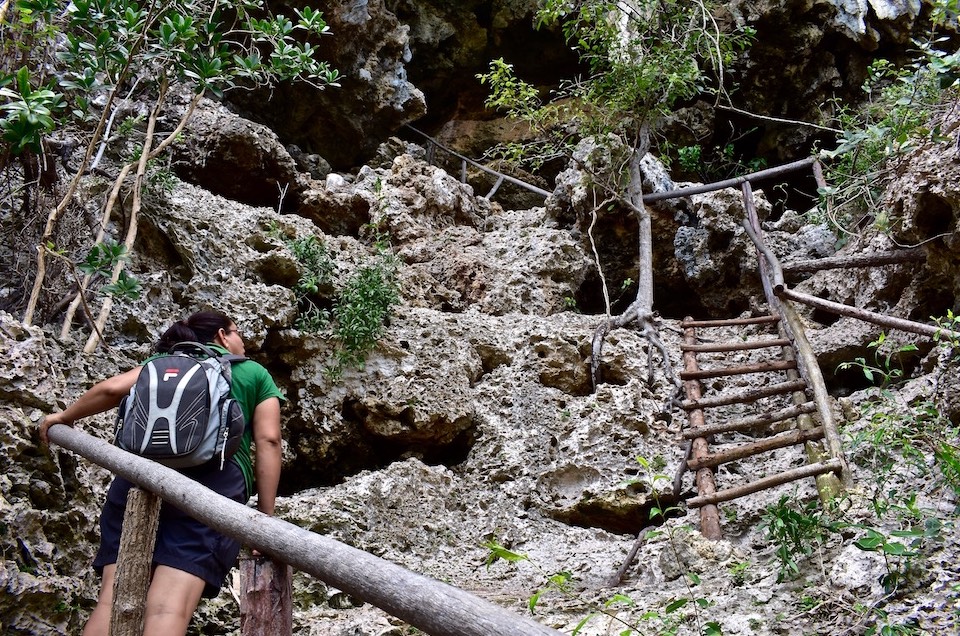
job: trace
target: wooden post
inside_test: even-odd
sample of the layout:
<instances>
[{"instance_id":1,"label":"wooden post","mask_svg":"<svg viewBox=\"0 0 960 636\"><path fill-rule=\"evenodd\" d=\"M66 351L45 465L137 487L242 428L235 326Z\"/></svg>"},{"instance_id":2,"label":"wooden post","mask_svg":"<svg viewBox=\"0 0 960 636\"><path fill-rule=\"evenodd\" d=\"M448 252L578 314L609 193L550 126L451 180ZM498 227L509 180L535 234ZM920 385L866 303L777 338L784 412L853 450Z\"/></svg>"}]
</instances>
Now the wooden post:
<instances>
[{"instance_id":1,"label":"wooden post","mask_svg":"<svg viewBox=\"0 0 960 636\"><path fill-rule=\"evenodd\" d=\"M700 508L701 533L705 538L717 540L722 539L722 532L720 527L718 507L714 504L708 504ZM711 496L717 491L712 468L705 467L695 470L695 478L699 496ZM702 398L700 382L694 378L684 380L684 386L687 398L692 401L696 401ZM706 437L698 437L692 441L692 459L702 458L710 453ZM695 372L699 369L695 351L683 351L683 360L686 373ZM703 411L699 409L689 410L688 417L692 429L698 429L705 426L705 420ZM690 345L697 343L695 327L685 326L683 333L683 343ZM693 319L689 316L683 320L685 324Z\"/></svg>"},{"instance_id":2,"label":"wooden post","mask_svg":"<svg viewBox=\"0 0 960 636\"><path fill-rule=\"evenodd\" d=\"M241 636L292 636L292 568L268 557L245 555L240 559L240 624Z\"/></svg>"},{"instance_id":3,"label":"wooden post","mask_svg":"<svg viewBox=\"0 0 960 636\"><path fill-rule=\"evenodd\" d=\"M129 490L122 527L117 566L114 584L110 631L111 636L142 636L144 625L146 600L152 572L152 562L158 524L161 499L156 495L136 487Z\"/></svg>"}]
</instances>

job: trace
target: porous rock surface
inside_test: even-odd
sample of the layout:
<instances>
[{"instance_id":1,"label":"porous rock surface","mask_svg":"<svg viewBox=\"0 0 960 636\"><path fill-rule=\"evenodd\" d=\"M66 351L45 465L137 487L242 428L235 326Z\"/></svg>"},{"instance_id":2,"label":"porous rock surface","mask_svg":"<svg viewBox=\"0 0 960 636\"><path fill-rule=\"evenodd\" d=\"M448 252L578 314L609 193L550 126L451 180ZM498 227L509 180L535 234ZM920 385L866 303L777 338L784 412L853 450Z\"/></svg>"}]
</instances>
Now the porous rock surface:
<instances>
[{"instance_id":1,"label":"porous rock surface","mask_svg":"<svg viewBox=\"0 0 960 636\"><path fill-rule=\"evenodd\" d=\"M801 575L779 583L776 556L758 527L768 506L782 498L812 500L812 480L755 495L723 508L724 541L707 541L697 533L697 516L673 499L670 482L683 457L680 430L683 414L668 405L676 390L655 349L631 327L609 333L601 365L603 382L594 390L587 372L591 338L603 316L570 312L564 298L583 284L591 258L575 214L565 217L548 207L506 211L413 154L400 152L390 162L311 184L369 204L370 219L389 231L399 265L402 301L364 367L335 378L326 373L335 344L327 332L309 333L297 328L294 286L301 268L286 241L311 235L322 241L336 264L334 287L375 255L365 234L329 234L309 215L252 207L185 183L146 212L131 271L147 277L142 299L116 308L106 331L111 349L82 355L83 330L61 339L58 325L24 328L14 316L0 313L0 412L4 420L0 456L7 468L0 480L0 629L8 634L76 633L95 600L97 581L88 566L97 544L96 516L110 475L67 451L40 448L35 428L43 416L99 380L141 361L166 323L205 305L222 308L241 325L250 355L270 368L284 391L284 479L279 516L524 613L549 574L572 572L572 596L546 592L537 603L535 619L568 633L586 616L583 599L604 603L616 594L628 595L636 605L616 605L623 618L656 630L698 633L712 620L727 634L833 633L858 627L858 613L831 608L880 604L894 622L917 621L934 634L956 631L956 544L948 539L924 549L924 570L894 599L878 583L888 566L881 553L856 548L839 532L802 563ZM744 273L751 266L748 246L733 217L739 192L726 191L694 200L694 215L668 222L699 231L669 235L668 247L680 255L678 267L695 287L714 273L694 265L708 261ZM343 592L298 574L295 587L297 634L403 635L408 627ZM802 285L870 302L910 313L930 308L922 303L956 264L945 250L921 269L903 267L845 282L847 275L817 274ZM778 250L810 256L828 251L823 229L808 228L792 212L769 226ZM905 395L949 397L956 356L943 352L926 356ZM190 633L239 634L235 581L218 599L203 604ZM957 210L955 184L927 185L944 203L935 223L916 221L927 208L897 194L914 226L944 226L942 244L955 241ZM806 461L800 450L786 450L764 463L737 462L719 472L726 484L748 481ZM850 520L868 519L871 457L853 452ZM610 583L655 507L671 509L661 532L648 536L619 584ZM917 489L917 505L944 511L956 506L956 495L922 482ZM856 390L844 400L850 437L870 424L856 412L873 394ZM956 183L956 160L917 155L918 167ZM680 327L665 318L658 323L674 369L679 368ZM816 345L831 352L850 339L838 322L824 327ZM525 561L488 563L490 540L528 557ZM82 428L105 438L112 425L110 413L79 423ZM619 629L597 617L579 633L597 635ZM748 301L751 307L763 304L745 276ZM720 310L722 297L705 294L700 302ZM900 293L885 298L881 290L895 279ZM736 340L743 331L718 333L718 341ZM751 388L744 379L710 383Z\"/></svg>"}]
</instances>

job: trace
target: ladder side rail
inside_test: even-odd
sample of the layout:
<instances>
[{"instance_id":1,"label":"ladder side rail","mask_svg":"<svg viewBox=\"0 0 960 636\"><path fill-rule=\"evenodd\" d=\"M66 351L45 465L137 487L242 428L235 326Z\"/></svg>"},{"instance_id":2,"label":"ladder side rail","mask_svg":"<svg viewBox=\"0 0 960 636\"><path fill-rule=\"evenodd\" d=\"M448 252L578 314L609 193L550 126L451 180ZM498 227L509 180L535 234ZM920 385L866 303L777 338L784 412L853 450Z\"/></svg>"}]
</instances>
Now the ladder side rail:
<instances>
[{"instance_id":1,"label":"ladder side rail","mask_svg":"<svg viewBox=\"0 0 960 636\"><path fill-rule=\"evenodd\" d=\"M722 538L719 519L719 511L715 504L701 506L700 513L701 533L705 538L718 540ZM705 467L694 472L698 492L698 496L710 496L716 493L716 485L712 468ZM691 440L690 457L697 459L701 458L709 454L708 442L705 437L700 436ZM685 393L689 400L696 401L702 397L702 389L698 379L688 379L683 381ZM699 369L695 351L685 351L682 356L684 364L685 372L695 372ZM692 428L703 428L705 424L704 412L698 408L688 412L688 419ZM696 328L688 326L683 329L683 342L690 344L696 344Z\"/></svg>"},{"instance_id":2,"label":"ladder side rail","mask_svg":"<svg viewBox=\"0 0 960 636\"><path fill-rule=\"evenodd\" d=\"M824 473L816 476L818 494L822 502L826 504L844 489L838 476L833 473ZM811 441L804 444L808 459L812 463L822 463L830 457L829 448L825 441ZM804 414L797 417L798 428L802 430L810 430L817 427L810 414ZM805 403L807 399L805 392L799 391L792 394L792 398L795 404ZM785 346L782 351L785 359L796 359L796 351L791 347ZM787 371L788 379L795 380L801 377L798 370ZM786 326L782 322L779 327L781 335L787 336ZM821 436L825 438L825 433Z\"/></svg>"},{"instance_id":3,"label":"ladder side rail","mask_svg":"<svg viewBox=\"0 0 960 636\"><path fill-rule=\"evenodd\" d=\"M821 370L812 347L807 339L800 318L790 303L782 300L781 295L787 290L778 259L766 245L757 213L750 184L746 182L742 186L746 215L744 226L758 251L757 258L765 294L771 309L781 315L784 334L790 339L797 354L796 358L797 368L811 391L824 432L824 438L829 455L840 467L839 480L844 487L851 484L850 472L843 452L842 445Z\"/></svg>"},{"instance_id":4,"label":"ladder side rail","mask_svg":"<svg viewBox=\"0 0 960 636\"><path fill-rule=\"evenodd\" d=\"M155 462L129 453L102 440L68 426L58 424L50 427L48 434L51 441L153 492L213 528L317 578L363 601L371 604L433 636L488 636L492 634L511 634L517 636L562 636L560 632L542 625L529 618L450 585L432 579L325 536L317 534L214 493L197 482Z\"/></svg>"}]
</instances>

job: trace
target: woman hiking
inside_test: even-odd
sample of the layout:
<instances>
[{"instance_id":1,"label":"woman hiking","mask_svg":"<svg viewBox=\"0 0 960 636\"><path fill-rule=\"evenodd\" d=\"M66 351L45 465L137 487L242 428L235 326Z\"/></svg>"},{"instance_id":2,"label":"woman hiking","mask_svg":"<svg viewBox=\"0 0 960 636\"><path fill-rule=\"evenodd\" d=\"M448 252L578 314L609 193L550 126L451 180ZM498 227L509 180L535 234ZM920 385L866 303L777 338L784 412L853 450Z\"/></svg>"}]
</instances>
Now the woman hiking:
<instances>
[{"instance_id":1,"label":"woman hiking","mask_svg":"<svg viewBox=\"0 0 960 636\"><path fill-rule=\"evenodd\" d=\"M151 581L146 602L144 636L185 636L191 618L202 597L215 597L239 553L240 543L193 519L165 501L161 506ZM255 361L245 360L233 365L231 396L239 402L246 422L240 448L222 465L219 457L199 466L177 470L222 495L244 504L256 491L259 511L272 516L281 467L280 391L266 369ZM110 486L100 519L101 543L93 565L102 578L98 601L85 626L82 636L108 636L121 528L128 490L134 485L118 475ZM173 324L156 343L154 357L168 353L180 342L204 342L220 354L244 355L245 348L241 334L234 321L219 311L201 311ZM47 416L40 424L41 441L48 444L47 429L54 424L72 425L77 420L115 408L136 383L141 365L94 385L65 410ZM255 463L251 454L251 442L255 443Z\"/></svg>"}]
</instances>

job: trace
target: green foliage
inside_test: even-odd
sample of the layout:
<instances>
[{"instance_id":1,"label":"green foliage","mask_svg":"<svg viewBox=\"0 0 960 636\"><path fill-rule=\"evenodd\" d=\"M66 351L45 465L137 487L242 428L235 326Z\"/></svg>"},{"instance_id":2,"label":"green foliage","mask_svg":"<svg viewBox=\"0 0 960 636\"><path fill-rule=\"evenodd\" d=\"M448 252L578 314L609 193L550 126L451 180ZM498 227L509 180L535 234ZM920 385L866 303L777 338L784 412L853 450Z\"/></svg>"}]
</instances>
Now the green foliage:
<instances>
[{"instance_id":1,"label":"green foliage","mask_svg":"<svg viewBox=\"0 0 960 636\"><path fill-rule=\"evenodd\" d=\"M887 354L880 353L887 342L885 333L881 333L879 337L867 345L874 350L874 362L869 364L864 357L858 357L853 361L841 363L837 368L841 369L860 368L868 381L881 387L885 388L902 380L904 375L902 367L896 366L903 354L910 353L917 351L917 347L911 344L887 347Z\"/></svg>"},{"instance_id":2,"label":"green foliage","mask_svg":"<svg viewBox=\"0 0 960 636\"><path fill-rule=\"evenodd\" d=\"M399 300L399 287L396 274L397 262L392 255L381 253L374 264L363 266L347 280L334 305L333 314L335 318L334 334L340 343L333 365L328 369L331 376L338 377L344 368L349 366L362 367L366 355L375 345L386 329L385 322L389 316L392 308Z\"/></svg>"},{"instance_id":3,"label":"green foliage","mask_svg":"<svg viewBox=\"0 0 960 636\"><path fill-rule=\"evenodd\" d=\"M778 582L791 578L800 573L800 562L823 544L828 534L828 530L823 521L822 512L817 501L800 503L784 494L777 503L767 507L762 516L761 528L767 538L775 547L775 552L779 562Z\"/></svg>"},{"instance_id":4,"label":"green foliage","mask_svg":"<svg viewBox=\"0 0 960 636\"><path fill-rule=\"evenodd\" d=\"M823 153L830 158L827 181L833 185L819 192L825 201L829 220L838 231L850 235L869 218L875 227L883 231L891 230L889 217L874 212L880 208L880 195L894 173L899 159L922 143L953 143L938 124L938 114L952 108L960 93L960 50L949 51L938 48L949 43L947 38L937 37L937 28L955 19L957 0L936 0L931 14L933 25L925 40L915 40L916 54L912 62L900 68L885 59L877 59L869 66L867 79L862 88L867 97L866 105L855 109L840 104L838 119L843 132L835 149Z\"/></svg>"},{"instance_id":5,"label":"green foliage","mask_svg":"<svg viewBox=\"0 0 960 636\"><path fill-rule=\"evenodd\" d=\"M96 244L92 247L83 261L77 264L77 269L88 275L109 279L115 266L121 262L129 260L126 247L108 239L101 243ZM133 300L138 299L142 291L142 286L138 280L125 271L121 271L117 282L105 284L100 289L101 293L110 295L117 299L128 299Z\"/></svg>"},{"instance_id":6,"label":"green foliage","mask_svg":"<svg viewBox=\"0 0 960 636\"><path fill-rule=\"evenodd\" d=\"M960 347L960 316L954 314L953 310L948 310L945 316L941 317L931 317L939 329L934 336L935 341L950 347L956 352Z\"/></svg>"},{"instance_id":7,"label":"green foliage","mask_svg":"<svg viewBox=\"0 0 960 636\"><path fill-rule=\"evenodd\" d=\"M18 155L27 149L37 152L41 152L41 139L55 128L54 112L65 107L62 96L47 88L36 88L31 87L30 72L26 67L21 67L15 75L16 92L3 84L10 84L11 78L0 78L0 97L10 100L0 106L5 115L0 121L3 140L10 144L11 151Z\"/></svg>"},{"instance_id":8,"label":"green foliage","mask_svg":"<svg viewBox=\"0 0 960 636\"><path fill-rule=\"evenodd\" d=\"M45 0L15 0L13 19L2 27L8 36L2 41L5 55L16 49L25 66L14 73L0 64L0 90L6 100L0 125L4 139L16 153L28 148L38 152L41 137L55 130L89 122L102 101L97 98L131 82L127 96L153 100L162 95L164 82L182 82L197 92L208 91L218 96L235 87L269 86L279 81L298 79L321 86L336 85L338 73L316 57L316 48L306 40L329 33L320 13L308 8L296 10L296 22L282 15L263 15L262 4L248 0L175 0L159 5L143 4L137 0L74 0L64 11L62 3ZM32 76L26 68L44 69ZM16 90L6 88L15 78ZM57 82L44 77L49 72Z\"/></svg>"},{"instance_id":9,"label":"green foliage","mask_svg":"<svg viewBox=\"0 0 960 636\"><path fill-rule=\"evenodd\" d=\"M300 265L300 276L294 288L298 304L297 328L310 333L318 333L329 329L336 342L336 350L327 371L328 376L336 381L347 367L362 367L367 354L382 336L393 307L399 301L398 262L389 250L388 237L377 234L374 245L375 257L350 275L339 289L334 289L333 279L337 268L325 245L315 235L284 241ZM332 298L326 307L322 302L324 297Z\"/></svg>"},{"instance_id":10,"label":"green foliage","mask_svg":"<svg viewBox=\"0 0 960 636\"><path fill-rule=\"evenodd\" d=\"M731 564L727 569L735 585L741 586L747 581L747 574L751 564L748 560Z\"/></svg>"},{"instance_id":11,"label":"green foliage","mask_svg":"<svg viewBox=\"0 0 960 636\"><path fill-rule=\"evenodd\" d=\"M956 442L960 431L944 417L934 403L925 399L919 399L912 403L906 403L890 390L880 390L865 402L861 416L867 420L865 425L854 433L848 433L846 443L853 459L868 468L873 476L868 493L874 512L881 518L891 510L903 512L912 510L909 504L915 497L912 490L920 480L932 486L939 484L960 494L960 451Z\"/></svg>"},{"instance_id":12,"label":"green foliage","mask_svg":"<svg viewBox=\"0 0 960 636\"><path fill-rule=\"evenodd\" d=\"M646 0L628 5L602 0L571 3L564 0L545 0L536 16L537 28L559 26L567 41L589 68L588 76L569 79L544 103L537 88L516 76L512 65L501 59L492 61L488 72L477 76L491 91L486 105L528 122L534 131L544 136L536 145L504 150L502 156L532 158L534 165L567 149L581 137L613 133L635 142L640 131L679 102L700 93L721 91L724 67L751 42L755 34L748 27L729 34L719 31L712 17L712 5L702 2Z\"/></svg>"}]
</instances>

